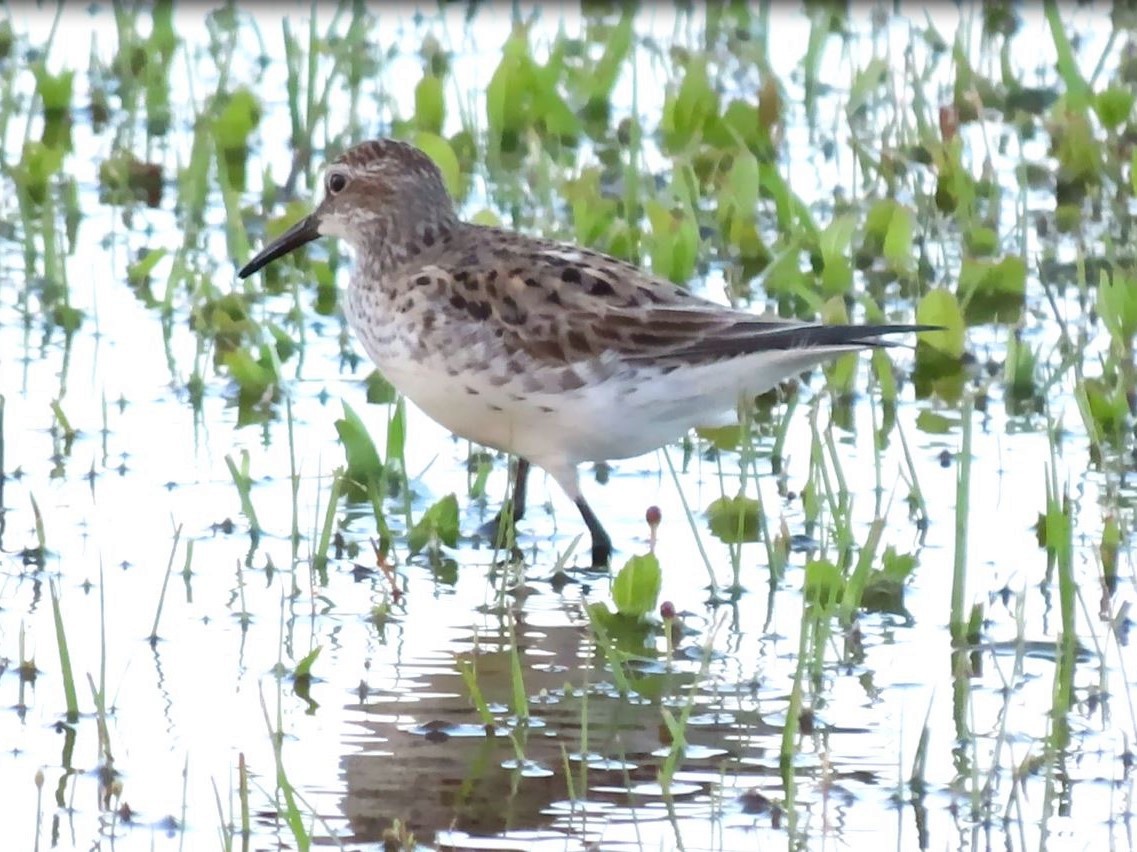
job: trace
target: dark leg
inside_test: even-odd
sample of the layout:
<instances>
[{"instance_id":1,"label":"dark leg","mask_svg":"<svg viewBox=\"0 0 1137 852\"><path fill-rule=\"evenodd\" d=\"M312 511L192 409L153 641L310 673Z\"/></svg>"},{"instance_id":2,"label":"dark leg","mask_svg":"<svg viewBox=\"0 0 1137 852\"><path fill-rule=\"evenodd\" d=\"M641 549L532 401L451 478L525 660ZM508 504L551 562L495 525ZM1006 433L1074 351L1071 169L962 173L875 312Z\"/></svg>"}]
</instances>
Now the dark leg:
<instances>
[{"instance_id":1,"label":"dark leg","mask_svg":"<svg viewBox=\"0 0 1137 852\"><path fill-rule=\"evenodd\" d=\"M583 497L577 497L575 503L590 533L592 542L592 568L603 568L608 566L612 547L610 539L603 527L592 511Z\"/></svg>"},{"instance_id":2,"label":"dark leg","mask_svg":"<svg viewBox=\"0 0 1137 852\"><path fill-rule=\"evenodd\" d=\"M517 462L514 483L509 503L502 508L493 519L482 526L480 532L488 537L497 544L505 544L500 538L505 527L505 519L508 513L510 521L509 525L512 529L524 516L526 504L527 480L530 467L529 461L520 457Z\"/></svg>"},{"instance_id":3,"label":"dark leg","mask_svg":"<svg viewBox=\"0 0 1137 852\"><path fill-rule=\"evenodd\" d=\"M513 521L517 522L523 518L526 506L527 479L530 468L529 460L522 458L518 458L511 498Z\"/></svg>"}]
</instances>

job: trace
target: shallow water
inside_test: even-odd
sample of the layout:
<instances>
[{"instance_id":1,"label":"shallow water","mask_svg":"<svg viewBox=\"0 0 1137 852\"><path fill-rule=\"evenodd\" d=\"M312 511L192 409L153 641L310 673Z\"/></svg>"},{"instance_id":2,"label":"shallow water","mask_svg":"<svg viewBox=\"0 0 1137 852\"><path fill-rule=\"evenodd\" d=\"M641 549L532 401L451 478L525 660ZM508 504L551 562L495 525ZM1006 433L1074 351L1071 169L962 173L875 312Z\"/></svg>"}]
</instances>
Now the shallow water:
<instances>
[{"instance_id":1,"label":"shallow water","mask_svg":"<svg viewBox=\"0 0 1137 852\"><path fill-rule=\"evenodd\" d=\"M829 525L808 526L798 494L810 475L811 416L825 429L835 416L819 371L810 376L775 475L770 436L756 439L757 490L772 527L800 538L785 575L772 584L762 543L731 549L707 533L701 509L739 488L738 456L696 451L684 465L682 447L615 464L605 484L585 470L585 491L617 543L616 565L648 548L647 506L661 507L662 599L673 602L686 629L671 649L656 636L657 660L632 669L661 701L621 694L590 630L585 605L610 599L608 576L576 571L563 590L548 580L581 529L575 509L550 481L535 474L519 544L526 560L522 577L495 566L493 550L472 534L433 561L396 546L398 601L369 548L376 527L369 506L339 507L337 529L350 551L329 560L326 580L309 570L335 468L344 462L334 425L345 403L361 414L382 449L390 410L365 402L366 362L344 359L343 321L314 313L314 292L300 291L305 330L302 359L290 372L291 425L281 403L263 424L240 425L235 389L208 365L199 413L185 390L199 347L180 293L168 328L123 282L125 264L139 248L180 245L173 185L159 210L120 211L97 201L97 164L117 143L78 121L65 170L79 181L83 218L68 266L72 301L87 317L67 348L58 329L47 335L26 277L19 240L0 240L0 392L3 396L3 486L0 507L0 810L12 848L205 848L240 821L239 765L249 767L250 849L297 843L282 816L272 732L281 731L282 771L296 791L305 832L353 848L377 848L396 819L427 846L505 849L736 849L878 844L899 848L1132 846L1126 825L1134 788L1126 761L1135 733L1124 605L1133 599L1132 559L1124 551L1121 586L1103 602L1097 553L1104 507L1119 507L1132 522L1133 484L1093 468L1068 385L1051 396L1051 411L1068 432L1057 448L1058 479L1074 500L1080 648L1069 750L1036 773L1019 773L1044 753L1056 672L1057 591L1035 534L1052 449L1044 416L1010 416L993 381L987 411L973 414L972 485L967 523L967 601L984 603L983 644L969 656L974 675L960 679L947 625L954 553L959 410L903 393L894 429L878 454L872 437L882 411L870 394L855 402L850 428L831 426L853 502L851 529L862 542L875 516L885 520L884 542L920 561L905 590L906 615L862 614L852 634L833 632L819 677L805 688L813 722L797 739L790 792L778 763L801 647L803 565L835 540ZM415 517L450 491L459 495L461 529L469 535L495 511L507 479L504 458L496 460L485 503L467 497L469 447L409 408L405 462ZM456 77L477 89L490 75L509 22L484 9L467 31L456 14L445 29L463 60ZM834 182L857 192L849 161L820 159L804 126L789 129L794 190L824 206ZM277 98L284 72L270 67L261 85L268 108L248 174L288 174L287 115ZM218 197L215 230L196 262L222 291L236 286ZM376 84L395 93L426 28L407 17L383 30L405 46ZM787 17L770 45L780 78L788 82L810 30ZM81 715L69 723L50 588L57 590ZM51 60L84 65L87 17L68 12ZM174 75L175 104L209 91L216 74L203 51L190 50L192 75ZM662 706L686 721L687 748L665 795L658 774L670 750ZM251 537L226 460L247 456L261 536ZM1029 282L1030 342L1051 345L1058 336L1038 280ZM901 431L908 442L929 513L925 530L909 515ZM153 157L171 169L188 154L188 106ZM970 330L969 351L1001 360L1008 329L991 325ZM468 664L496 723L488 737L461 673ZM922 797L907 787L923 729L928 733ZM946 435L921 431L916 418L931 408L955 421ZM288 672L317 647L310 690L297 689ZM664 71L645 59L639 111L652 111L653 77ZM205 44L201 23L183 9L177 32L191 44ZM266 298L255 310L273 318L293 308L292 294ZM517 649L529 720L520 720L511 648ZM269 52L279 50L279 22L258 11ZM50 407L57 399L78 434L65 443ZM736 557L742 589L733 603L711 598L731 585ZM1082 311L1073 290L1057 306L1071 323ZM19 152L23 122L9 124L4 152ZM1017 43L1051 45L1040 20ZM100 49L114 43L113 21L99 13ZM551 37L560 21L546 11L533 41ZM104 759L95 691L107 695ZM911 370L911 351L890 352L901 376ZM663 39L673 28L659 17L643 23ZM620 110L632 99L627 79L613 97ZM48 550L37 558L36 506ZM996 170L1014 169L1015 152L993 159ZM848 59L834 49L831 67L847 76ZM34 683L20 677L20 661L35 661ZM1057 257L1070 258L1079 246L1058 239ZM1088 56L1105 35L1087 26ZM897 20L889 36L903 45L907 25ZM861 359L858 389L869 387L867 359ZM721 280L712 273L706 291L721 298Z\"/></svg>"}]
</instances>

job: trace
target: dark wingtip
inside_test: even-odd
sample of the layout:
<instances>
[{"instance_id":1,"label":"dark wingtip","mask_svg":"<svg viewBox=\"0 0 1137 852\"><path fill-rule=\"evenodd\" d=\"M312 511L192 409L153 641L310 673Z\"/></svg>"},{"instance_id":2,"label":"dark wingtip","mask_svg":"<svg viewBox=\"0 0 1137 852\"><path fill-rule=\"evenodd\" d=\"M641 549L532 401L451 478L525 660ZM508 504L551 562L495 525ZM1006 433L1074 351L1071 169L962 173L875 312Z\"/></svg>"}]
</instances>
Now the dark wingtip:
<instances>
[{"instance_id":1,"label":"dark wingtip","mask_svg":"<svg viewBox=\"0 0 1137 852\"><path fill-rule=\"evenodd\" d=\"M776 339L780 345L772 348L824 347L839 346L884 347L902 345L898 341L883 339L888 336L945 330L942 326L919 324L902 325L888 324L864 325L814 325L788 326L771 333L769 343Z\"/></svg>"},{"instance_id":2,"label":"dark wingtip","mask_svg":"<svg viewBox=\"0 0 1137 852\"><path fill-rule=\"evenodd\" d=\"M943 326L923 324L913 324L909 325L881 325L859 326L833 326L845 330L856 335L844 342L854 345L860 344L869 347L883 347L904 345L894 340L881 339L888 335L897 335L939 331L947 330Z\"/></svg>"}]
</instances>

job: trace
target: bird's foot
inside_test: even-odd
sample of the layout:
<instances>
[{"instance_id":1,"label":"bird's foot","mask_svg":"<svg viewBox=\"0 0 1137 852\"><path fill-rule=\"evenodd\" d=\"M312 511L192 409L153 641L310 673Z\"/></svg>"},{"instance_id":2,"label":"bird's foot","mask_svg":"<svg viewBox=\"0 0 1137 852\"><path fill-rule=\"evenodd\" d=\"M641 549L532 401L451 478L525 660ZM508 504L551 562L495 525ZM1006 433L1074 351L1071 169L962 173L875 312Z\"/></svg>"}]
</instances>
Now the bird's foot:
<instances>
[{"instance_id":1,"label":"bird's foot","mask_svg":"<svg viewBox=\"0 0 1137 852\"><path fill-rule=\"evenodd\" d=\"M610 540L606 537L602 540L593 539L591 550L592 565L590 566L595 570L606 570L609 566L612 548Z\"/></svg>"}]
</instances>

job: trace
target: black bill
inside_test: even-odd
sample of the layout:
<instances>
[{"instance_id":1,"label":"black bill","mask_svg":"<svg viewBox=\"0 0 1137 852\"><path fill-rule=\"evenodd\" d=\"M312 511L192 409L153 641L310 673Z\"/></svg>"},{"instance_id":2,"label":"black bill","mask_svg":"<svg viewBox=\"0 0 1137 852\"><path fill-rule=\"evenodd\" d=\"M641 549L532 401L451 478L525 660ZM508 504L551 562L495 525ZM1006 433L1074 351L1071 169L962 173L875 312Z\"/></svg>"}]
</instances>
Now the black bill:
<instances>
[{"instance_id":1,"label":"black bill","mask_svg":"<svg viewBox=\"0 0 1137 852\"><path fill-rule=\"evenodd\" d=\"M319 221L315 214L311 214L298 222L268 245L238 272L238 276L243 279L253 274L274 260L297 249L306 244L318 238L320 234L318 229Z\"/></svg>"}]
</instances>

